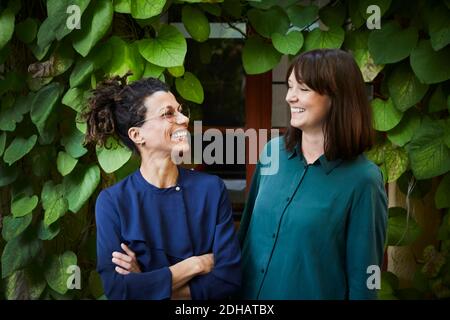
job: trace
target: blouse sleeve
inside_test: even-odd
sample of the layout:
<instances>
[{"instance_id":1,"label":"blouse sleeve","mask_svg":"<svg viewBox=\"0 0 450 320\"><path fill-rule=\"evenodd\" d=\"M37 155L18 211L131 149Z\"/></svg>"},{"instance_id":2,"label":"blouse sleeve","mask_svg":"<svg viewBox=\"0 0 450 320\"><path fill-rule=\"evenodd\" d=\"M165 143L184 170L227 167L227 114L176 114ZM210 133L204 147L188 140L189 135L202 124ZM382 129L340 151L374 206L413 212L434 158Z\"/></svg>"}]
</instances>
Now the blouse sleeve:
<instances>
[{"instance_id":1,"label":"blouse sleeve","mask_svg":"<svg viewBox=\"0 0 450 320\"><path fill-rule=\"evenodd\" d=\"M172 276L168 267L162 268L148 272L136 273L131 273L127 275L121 275L114 270L116 266L112 261L112 255L113 251L117 251L121 252L120 219L115 207L108 192L105 190L100 193L96 203L97 246L97 268L102 280L106 297L113 300L130 299L147 300L170 299L172 292Z\"/></svg>"},{"instance_id":2,"label":"blouse sleeve","mask_svg":"<svg viewBox=\"0 0 450 320\"><path fill-rule=\"evenodd\" d=\"M235 293L240 287L241 281L241 267L240 269L241 255L237 238L235 233L231 206L224 183L221 180L221 193L219 206L218 219L215 227L213 245L212 251L214 255L214 266L211 272L205 275L196 276L189 283L192 300L223 299L228 297Z\"/></svg>"},{"instance_id":3,"label":"blouse sleeve","mask_svg":"<svg viewBox=\"0 0 450 320\"><path fill-rule=\"evenodd\" d=\"M369 266L373 265L381 267L383 259L387 224L387 199L381 174L378 168L376 168L378 172L375 179L366 179L365 183L359 187L355 194L355 200L352 206L347 225L346 260L346 264L348 283L348 298L352 300L377 299L377 290L368 288L367 281L371 274L367 272Z\"/></svg>"}]
</instances>

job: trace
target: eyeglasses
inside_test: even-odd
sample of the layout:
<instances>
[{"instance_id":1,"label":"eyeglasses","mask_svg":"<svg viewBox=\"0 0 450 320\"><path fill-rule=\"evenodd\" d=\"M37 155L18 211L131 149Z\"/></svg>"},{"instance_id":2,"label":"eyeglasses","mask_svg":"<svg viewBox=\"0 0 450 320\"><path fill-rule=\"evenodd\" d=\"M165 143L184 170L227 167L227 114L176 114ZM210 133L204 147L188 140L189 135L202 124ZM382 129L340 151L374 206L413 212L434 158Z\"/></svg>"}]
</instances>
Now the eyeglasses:
<instances>
[{"instance_id":1,"label":"eyeglasses","mask_svg":"<svg viewBox=\"0 0 450 320\"><path fill-rule=\"evenodd\" d=\"M171 106L167 106L161 109L160 111L160 115L159 115L145 119L136 123L135 122L135 126L139 125L148 121L153 120L158 118L163 119L171 123L175 123L179 114L183 115L185 117L190 118L190 110L188 106L179 105L177 109Z\"/></svg>"}]
</instances>

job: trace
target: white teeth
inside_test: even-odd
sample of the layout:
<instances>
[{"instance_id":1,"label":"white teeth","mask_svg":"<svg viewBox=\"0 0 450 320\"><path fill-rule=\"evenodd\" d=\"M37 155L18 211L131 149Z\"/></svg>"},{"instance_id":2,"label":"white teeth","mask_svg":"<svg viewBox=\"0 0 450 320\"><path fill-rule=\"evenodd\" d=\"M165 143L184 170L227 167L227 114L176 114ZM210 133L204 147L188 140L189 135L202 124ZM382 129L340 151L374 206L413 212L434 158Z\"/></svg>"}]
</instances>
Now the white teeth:
<instances>
[{"instance_id":1,"label":"white teeth","mask_svg":"<svg viewBox=\"0 0 450 320\"><path fill-rule=\"evenodd\" d=\"M175 132L172 135L172 139L179 139L185 137L186 137L188 132L185 130L179 130Z\"/></svg>"},{"instance_id":2,"label":"white teeth","mask_svg":"<svg viewBox=\"0 0 450 320\"><path fill-rule=\"evenodd\" d=\"M305 111L305 110L304 108L296 107L291 107L291 112L294 113L301 113Z\"/></svg>"}]
</instances>

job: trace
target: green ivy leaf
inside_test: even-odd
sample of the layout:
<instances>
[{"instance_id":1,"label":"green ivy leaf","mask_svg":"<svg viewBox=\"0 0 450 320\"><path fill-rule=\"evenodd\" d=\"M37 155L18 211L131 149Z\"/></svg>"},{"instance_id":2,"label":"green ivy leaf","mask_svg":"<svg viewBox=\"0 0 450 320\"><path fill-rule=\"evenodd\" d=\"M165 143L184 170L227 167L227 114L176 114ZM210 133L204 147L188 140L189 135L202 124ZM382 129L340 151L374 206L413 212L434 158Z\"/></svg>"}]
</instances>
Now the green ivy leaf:
<instances>
[{"instance_id":1,"label":"green ivy leaf","mask_svg":"<svg viewBox=\"0 0 450 320\"><path fill-rule=\"evenodd\" d=\"M18 217L22 217L32 212L36 207L39 201L39 198L35 195L30 197L26 196L22 196L17 199L12 200L11 207L11 211L12 215L16 218Z\"/></svg>"},{"instance_id":2,"label":"green ivy leaf","mask_svg":"<svg viewBox=\"0 0 450 320\"><path fill-rule=\"evenodd\" d=\"M344 42L344 47L349 50L353 54L354 58L358 65L363 76L365 82L372 82L379 73L384 67L384 65L379 65L375 63L367 47L369 32L367 31L352 31L347 33Z\"/></svg>"},{"instance_id":3,"label":"green ivy leaf","mask_svg":"<svg viewBox=\"0 0 450 320\"><path fill-rule=\"evenodd\" d=\"M242 5L240 1L241 0L229 0L225 1L221 4L223 9L225 13L232 17L237 19L241 17L242 11Z\"/></svg>"},{"instance_id":4,"label":"green ivy leaf","mask_svg":"<svg viewBox=\"0 0 450 320\"><path fill-rule=\"evenodd\" d=\"M203 103L204 97L204 93L203 88L200 82L195 75L189 72L185 72L183 78L176 78L175 83L177 90L184 99L200 104Z\"/></svg>"},{"instance_id":5,"label":"green ivy leaf","mask_svg":"<svg viewBox=\"0 0 450 320\"><path fill-rule=\"evenodd\" d=\"M69 203L69 210L75 213L79 211L83 205L89 198L95 190L100 181L100 171L97 165L93 164L87 167L82 166L78 166L72 173L68 175L63 178L64 194Z\"/></svg>"},{"instance_id":6,"label":"green ivy leaf","mask_svg":"<svg viewBox=\"0 0 450 320\"><path fill-rule=\"evenodd\" d=\"M162 74L166 68L158 66L147 61L146 61L144 70L143 77L148 77L159 78ZM184 75L184 70L183 73Z\"/></svg>"},{"instance_id":7,"label":"green ivy leaf","mask_svg":"<svg viewBox=\"0 0 450 320\"><path fill-rule=\"evenodd\" d=\"M43 220L41 220L39 224L38 231L38 238L42 240L51 240L56 237L59 233L61 229L59 225L59 221L57 221L48 226L47 227Z\"/></svg>"},{"instance_id":8,"label":"green ivy leaf","mask_svg":"<svg viewBox=\"0 0 450 320\"><path fill-rule=\"evenodd\" d=\"M62 184L54 185L53 181L47 181L44 185L42 191L41 198L43 207L45 211L44 219L44 223L47 227L56 221L60 218L67 212L68 208L68 201L64 197L64 189Z\"/></svg>"},{"instance_id":9,"label":"green ivy leaf","mask_svg":"<svg viewBox=\"0 0 450 320\"><path fill-rule=\"evenodd\" d=\"M15 101L13 95L4 95L1 102L2 108L0 112L0 130L9 131L14 131L16 128L16 124L19 123L23 120L23 115L30 111L31 103L35 93L29 93L28 96L18 96Z\"/></svg>"},{"instance_id":10,"label":"green ivy leaf","mask_svg":"<svg viewBox=\"0 0 450 320\"><path fill-rule=\"evenodd\" d=\"M420 180L429 178L443 174L450 170L450 149L446 146L444 141L445 129L445 124L441 121L435 120L435 121L425 118L414 135L411 142L406 147L410 157L411 167L415 177Z\"/></svg>"},{"instance_id":11,"label":"green ivy leaf","mask_svg":"<svg viewBox=\"0 0 450 320\"><path fill-rule=\"evenodd\" d=\"M277 6L278 7L273 7L266 11L261 10L257 9L250 9L247 14L251 24L258 33L266 38L270 38L272 34L277 33L284 35L288 31L289 27L289 19L287 15L284 10Z\"/></svg>"},{"instance_id":12,"label":"green ivy leaf","mask_svg":"<svg viewBox=\"0 0 450 320\"><path fill-rule=\"evenodd\" d=\"M90 0L47 0L47 17L41 25L37 35L37 41L38 47L42 50L49 47L49 46L54 39L61 40L72 31L72 30L67 27L67 23L69 16L66 10L72 5L76 5L80 10L81 16L89 4Z\"/></svg>"},{"instance_id":13,"label":"green ivy leaf","mask_svg":"<svg viewBox=\"0 0 450 320\"><path fill-rule=\"evenodd\" d=\"M323 31L319 29L315 29L312 31L307 33L305 41L305 46L304 50L307 51L315 49L332 48L340 48L344 41L345 33L343 29L339 27L333 27L327 31Z\"/></svg>"},{"instance_id":14,"label":"green ivy leaf","mask_svg":"<svg viewBox=\"0 0 450 320\"><path fill-rule=\"evenodd\" d=\"M28 164L31 166L33 174L39 177L44 177L49 175L52 168L53 168L54 164L55 154L56 156L55 150L53 146L38 146L33 149L28 157L27 156Z\"/></svg>"},{"instance_id":15,"label":"green ivy leaf","mask_svg":"<svg viewBox=\"0 0 450 320\"><path fill-rule=\"evenodd\" d=\"M23 233L7 242L4 248L1 259L2 269L2 277L3 279L10 275L15 271L20 269L26 266L32 259L36 257L41 250L42 246L42 242L34 237L26 233Z\"/></svg>"},{"instance_id":16,"label":"green ivy leaf","mask_svg":"<svg viewBox=\"0 0 450 320\"><path fill-rule=\"evenodd\" d=\"M326 26L331 27L340 27L344 23L346 16L346 9L343 3L338 1L335 5L331 6L326 6L320 10L319 14L320 18L320 19Z\"/></svg>"},{"instance_id":17,"label":"green ivy leaf","mask_svg":"<svg viewBox=\"0 0 450 320\"><path fill-rule=\"evenodd\" d=\"M7 8L0 13L0 49L1 49L8 43L12 36L14 31L15 16L14 11L9 8Z\"/></svg>"},{"instance_id":18,"label":"green ivy leaf","mask_svg":"<svg viewBox=\"0 0 450 320\"><path fill-rule=\"evenodd\" d=\"M63 177L64 176L68 175L75 167L78 161L78 159L74 158L69 154L63 151L58 152L57 161L57 168Z\"/></svg>"},{"instance_id":19,"label":"green ivy leaf","mask_svg":"<svg viewBox=\"0 0 450 320\"><path fill-rule=\"evenodd\" d=\"M390 143L376 144L370 151L366 152L367 157L372 161L378 165L383 173L383 177L386 182L391 182L395 181L407 170L409 161L407 154L403 148L399 148L394 146Z\"/></svg>"},{"instance_id":20,"label":"green ivy leaf","mask_svg":"<svg viewBox=\"0 0 450 320\"><path fill-rule=\"evenodd\" d=\"M403 148L389 148L386 153L385 158L385 169L387 176L386 180L388 184L395 181L407 170L409 162L408 155Z\"/></svg>"},{"instance_id":21,"label":"green ivy leaf","mask_svg":"<svg viewBox=\"0 0 450 320\"><path fill-rule=\"evenodd\" d=\"M3 187L8 185L12 183L17 179L18 175L18 171L16 167L17 166L6 166L1 160L0 162L0 187Z\"/></svg>"},{"instance_id":22,"label":"green ivy leaf","mask_svg":"<svg viewBox=\"0 0 450 320\"><path fill-rule=\"evenodd\" d=\"M69 131L64 134L61 140L61 144L65 147L67 153L74 158L78 158L86 154L87 150L83 145L84 140L84 136L76 127L72 126L71 126Z\"/></svg>"},{"instance_id":23,"label":"green ivy leaf","mask_svg":"<svg viewBox=\"0 0 450 320\"><path fill-rule=\"evenodd\" d=\"M179 66L177 67L172 67L168 68L169 73L174 77L178 78L179 77L183 76L185 72L185 70L184 66Z\"/></svg>"},{"instance_id":24,"label":"green ivy leaf","mask_svg":"<svg viewBox=\"0 0 450 320\"><path fill-rule=\"evenodd\" d=\"M85 107L87 103L87 99L89 95L89 92L87 92L79 88L72 88L67 91L62 100L62 103L67 106L68 106L74 110L79 113L84 111Z\"/></svg>"},{"instance_id":25,"label":"green ivy leaf","mask_svg":"<svg viewBox=\"0 0 450 320\"><path fill-rule=\"evenodd\" d=\"M144 61L139 53L138 48L136 42L130 44L125 42L117 36L112 36L108 41L107 45L109 45L111 51L115 53L112 55L111 60L103 67L106 73L112 76L115 75L123 76L130 71L134 74L128 78L128 82L131 82L141 78L144 68Z\"/></svg>"},{"instance_id":26,"label":"green ivy leaf","mask_svg":"<svg viewBox=\"0 0 450 320\"><path fill-rule=\"evenodd\" d=\"M263 41L260 37L251 37L247 39L243 49L242 57L243 63L244 68L247 74L257 74L266 72L270 70L278 64L282 55L278 51L274 49L272 45L268 43Z\"/></svg>"},{"instance_id":27,"label":"green ivy leaf","mask_svg":"<svg viewBox=\"0 0 450 320\"><path fill-rule=\"evenodd\" d=\"M407 111L404 115L400 123L397 125L387 133L387 136L390 141L399 146L403 146L409 142L412 138L417 129L420 125L421 119L419 114L415 108L414 108Z\"/></svg>"},{"instance_id":28,"label":"green ivy leaf","mask_svg":"<svg viewBox=\"0 0 450 320\"><path fill-rule=\"evenodd\" d=\"M441 4L433 7L428 17L429 24L428 27L431 43L434 50L437 51L447 46L450 42L450 14L449 9L445 7Z\"/></svg>"},{"instance_id":29,"label":"green ivy leaf","mask_svg":"<svg viewBox=\"0 0 450 320\"><path fill-rule=\"evenodd\" d=\"M256 8L263 9L268 9L282 1L278 0L247 0L251 6ZM196 0L198 1L200 0Z\"/></svg>"},{"instance_id":30,"label":"green ivy leaf","mask_svg":"<svg viewBox=\"0 0 450 320\"><path fill-rule=\"evenodd\" d=\"M208 40L210 32L210 27L208 19L202 11L194 7L188 5L184 5L182 9L182 21L186 29L193 39L199 42L203 42Z\"/></svg>"},{"instance_id":31,"label":"green ivy leaf","mask_svg":"<svg viewBox=\"0 0 450 320\"><path fill-rule=\"evenodd\" d=\"M426 93L428 89L428 85L424 84L420 82L407 64L403 64L396 67L393 72L390 76L388 80L388 89L391 97L394 103L395 107L401 111L405 111L417 103L423 98Z\"/></svg>"},{"instance_id":32,"label":"green ivy leaf","mask_svg":"<svg viewBox=\"0 0 450 320\"><path fill-rule=\"evenodd\" d=\"M315 5L303 6L295 5L288 8L286 12L292 24L298 28L302 29L314 22L318 16L319 8Z\"/></svg>"},{"instance_id":33,"label":"green ivy leaf","mask_svg":"<svg viewBox=\"0 0 450 320\"><path fill-rule=\"evenodd\" d=\"M368 48L376 64L385 64L398 62L408 57L412 50L416 45L418 38L418 32L416 28L412 27L402 30L397 22L389 22L384 24L381 29L371 31L368 41ZM385 40L389 38L389 42Z\"/></svg>"},{"instance_id":34,"label":"green ivy leaf","mask_svg":"<svg viewBox=\"0 0 450 320\"><path fill-rule=\"evenodd\" d=\"M82 23L83 27L74 35L73 44L74 49L84 57L86 57L91 50L95 45L107 32L111 24L113 17L113 5L111 1L107 0L97 0L88 10L88 11L83 17Z\"/></svg>"},{"instance_id":35,"label":"green ivy leaf","mask_svg":"<svg viewBox=\"0 0 450 320\"><path fill-rule=\"evenodd\" d=\"M165 25L161 27L156 38L152 39L139 40L138 45L139 51L146 60L156 65L163 67L173 67L183 65L183 64L187 49L186 41L182 34L173 26Z\"/></svg>"},{"instance_id":36,"label":"green ivy leaf","mask_svg":"<svg viewBox=\"0 0 450 320\"><path fill-rule=\"evenodd\" d=\"M376 98L371 102L373 112L374 120L374 128L379 131L387 131L395 127L401 120L403 116L403 113L397 110L394 106L392 99L386 101Z\"/></svg>"},{"instance_id":37,"label":"green ivy leaf","mask_svg":"<svg viewBox=\"0 0 450 320\"><path fill-rule=\"evenodd\" d=\"M44 87L37 92L33 99L31 106L31 111L30 115L33 122L36 126L40 133L45 125L47 119L52 112L59 99L63 89L62 85L57 82L52 82L52 83Z\"/></svg>"},{"instance_id":38,"label":"green ivy leaf","mask_svg":"<svg viewBox=\"0 0 450 320\"><path fill-rule=\"evenodd\" d=\"M4 161L10 165L14 163L30 152L34 146L37 140L37 135L33 135L28 138L16 137L11 143L6 150L3 157Z\"/></svg>"},{"instance_id":39,"label":"green ivy leaf","mask_svg":"<svg viewBox=\"0 0 450 320\"><path fill-rule=\"evenodd\" d=\"M410 63L413 70L421 82L428 84L442 82L450 79L450 65L448 62L448 58L450 55L450 46L448 46L443 49L438 51L434 51L429 40L422 40L416 48L411 52Z\"/></svg>"},{"instance_id":40,"label":"green ivy leaf","mask_svg":"<svg viewBox=\"0 0 450 320\"><path fill-rule=\"evenodd\" d=\"M2 132L0 135L0 157L2 156L5 148L6 142L6 132Z\"/></svg>"},{"instance_id":41,"label":"green ivy leaf","mask_svg":"<svg viewBox=\"0 0 450 320\"><path fill-rule=\"evenodd\" d=\"M450 208L450 196L449 198L450 190L450 173L447 173L441 181L436 191L435 198L435 200L436 208L441 209L446 208Z\"/></svg>"},{"instance_id":42,"label":"green ivy leaf","mask_svg":"<svg viewBox=\"0 0 450 320\"><path fill-rule=\"evenodd\" d=\"M431 97L429 102L429 106L428 110L430 113L442 111L447 109L447 99L444 93L444 91L442 85L439 85L433 93Z\"/></svg>"},{"instance_id":43,"label":"green ivy leaf","mask_svg":"<svg viewBox=\"0 0 450 320\"><path fill-rule=\"evenodd\" d=\"M272 34L273 45L280 53L285 54L296 55L300 50L303 45L304 39L302 33L298 31L292 31L285 35L277 33Z\"/></svg>"},{"instance_id":44,"label":"green ivy leaf","mask_svg":"<svg viewBox=\"0 0 450 320\"><path fill-rule=\"evenodd\" d=\"M77 258L76 254L71 251L67 251L60 255L54 255L50 256L46 263L47 267L45 269L45 278L49 286L54 290L60 294L64 294L68 291L68 287L67 283L69 278L71 274L67 272L68 268L71 266L77 266Z\"/></svg>"},{"instance_id":45,"label":"green ivy leaf","mask_svg":"<svg viewBox=\"0 0 450 320\"><path fill-rule=\"evenodd\" d=\"M7 300L35 300L39 299L46 286L46 282L42 277L40 270L36 270L35 265L34 268L28 267L22 270L18 270L14 272L4 280L5 285L4 288L5 296Z\"/></svg>"},{"instance_id":46,"label":"green ivy leaf","mask_svg":"<svg viewBox=\"0 0 450 320\"><path fill-rule=\"evenodd\" d=\"M123 13L130 14L131 12L131 0L114 0L114 11L119 13Z\"/></svg>"},{"instance_id":47,"label":"green ivy leaf","mask_svg":"<svg viewBox=\"0 0 450 320\"><path fill-rule=\"evenodd\" d=\"M352 24L352 26L356 29L361 27L366 21L363 17L360 11L360 0L349 0L348 3L348 10Z\"/></svg>"},{"instance_id":48,"label":"green ivy leaf","mask_svg":"<svg viewBox=\"0 0 450 320\"><path fill-rule=\"evenodd\" d=\"M374 63L373 59L368 50L357 50L353 52L354 57L358 65L363 76L365 82L372 82L376 77L383 69L385 65L379 65Z\"/></svg>"},{"instance_id":49,"label":"green ivy leaf","mask_svg":"<svg viewBox=\"0 0 450 320\"><path fill-rule=\"evenodd\" d=\"M101 147L97 146L96 151L98 161L103 170L107 173L111 173L117 170L123 166L130 158L132 154L132 151L118 143L116 139L110 138L107 141L105 146Z\"/></svg>"},{"instance_id":50,"label":"green ivy leaf","mask_svg":"<svg viewBox=\"0 0 450 320\"><path fill-rule=\"evenodd\" d=\"M91 51L87 57L81 59L76 63L74 68L70 76L70 87L76 87L88 80L93 72L100 68L108 62L110 61L112 53L108 45L102 43L101 47Z\"/></svg>"},{"instance_id":51,"label":"green ivy leaf","mask_svg":"<svg viewBox=\"0 0 450 320\"><path fill-rule=\"evenodd\" d=\"M31 214L27 214L27 215L19 217L15 217L10 215L4 217L3 221L2 236L5 241L9 241L23 232L30 224L32 220L32 216Z\"/></svg>"},{"instance_id":52,"label":"green ivy leaf","mask_svg":"<svg viewBox=\"0 0 450 320\"><path fill-rule=\"evenodd\" d=\"M388 226L387 235L387 246L404 246L412 244L416 240L420 234L421 230L414 219L410 215L408 218L406 209L398 207L390 207L389 210Z\"/></svg>"},{"instance_id":53,"label":"green ivy leaf","mask_svg":"<svg viewBox=\"0 0 450 320\"><path fill-rule=\"evenodd\" d=\"M131 13L133 18L140 19L145 19L153 17L159 15L162 11L166 3L166 0L131 0Z\"/></svg>"},{"instance_id":54,"label":"green ivy leaf","mask_svg":"<svg viewBox=\"0 0 450 320\"><path fill-rule=\"evenodd\" d=\"M210 3L202 3L199 5L202 10L214 16L219 17L220 17L222 12L222 8L218 5L220 4Z\"/></svg>"},{"instance_id":55,"label":"green ivy leaf","mask_svg":"<svg viewBox=\"0 0 450 320\"><path fill-rule=\"evenodd\" d=\"M18 39L27 44L31 43L35 38L37 33L38 23L36 19L30 18L26 18L26 19L16 25L15 30L16 36L17 34Z\"/></svg>"}]
</instances>

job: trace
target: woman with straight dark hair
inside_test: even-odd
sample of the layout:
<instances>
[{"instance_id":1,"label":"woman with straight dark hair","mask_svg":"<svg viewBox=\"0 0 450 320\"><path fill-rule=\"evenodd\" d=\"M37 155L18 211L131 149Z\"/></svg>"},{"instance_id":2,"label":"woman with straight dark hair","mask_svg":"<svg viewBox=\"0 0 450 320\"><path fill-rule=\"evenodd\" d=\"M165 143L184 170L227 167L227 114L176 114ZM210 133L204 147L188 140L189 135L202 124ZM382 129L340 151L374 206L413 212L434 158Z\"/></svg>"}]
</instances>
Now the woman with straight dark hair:
<instances>
[{"instance_id":1,"label":"woman with straight dark hair","mask_svg":"<svg viewBox=\"0 0 450 320\"><path fill-rule=\"evenodd\" d=\"M241 276L239 245L234 230L231 206L224 183L218 177L182 168L174 163L174 157L189 150L188 131L189 116L186 109L181 106L165 84L157 79L149 78L126 84L126 77L116 77L99 84L94 91L85 116L87 123L86 141L102 146L106 144L109 137L115 136L129 148L139 154L141 161L140 168L118 183L101 191L96 202L97 248L97 269L101 277L107 299L224 299L239 289Z\"/></svg>"},{"instance_id":2,"label":"woman with straight dark hair","mask_svg":"<svg viewBox=\"0 0 450 320\"><path fill-rule=\"evenodd\" d=\"M293 60L287 74L288 91L286 97L291 113L290 124L284 138L275 138L266 145L261 157L270 153L276 148L279 152L278 173L267 175L262 174L267 159L261 158L256 168L238 236L242 247L243 281L240 298L251 299L373 299L377 296L375 289L380 280L378 270L382 263L387 222L387 199L381 170L362 154L373 145L372 116L364 83L360 70L351 55L341 50L323 49L303 53Z\"/></svg>"}]
</instances>

